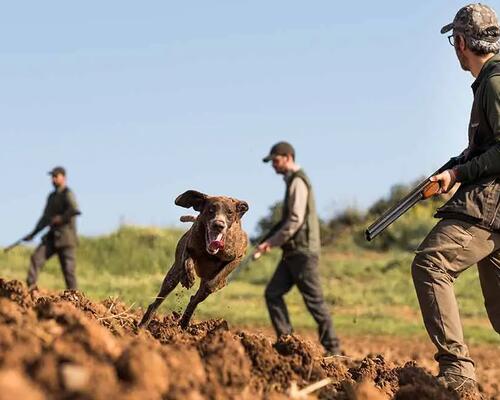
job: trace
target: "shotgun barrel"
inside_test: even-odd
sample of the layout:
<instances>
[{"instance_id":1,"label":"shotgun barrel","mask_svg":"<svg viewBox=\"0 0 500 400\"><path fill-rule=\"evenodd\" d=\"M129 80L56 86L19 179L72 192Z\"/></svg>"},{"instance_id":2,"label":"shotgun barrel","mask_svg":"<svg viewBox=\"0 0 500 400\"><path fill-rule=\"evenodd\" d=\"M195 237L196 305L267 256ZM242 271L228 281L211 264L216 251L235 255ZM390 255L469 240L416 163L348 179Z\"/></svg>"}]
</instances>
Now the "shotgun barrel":
<instances>
[{"instance_id":1,"label":"shotgun barrel","mask_svg":"<svg viewBox=\"0 0 500 400\"><path fill-rule=\"evenodd\" d=\"M439 183L435 182L431 182L430 177L419 183L409 194L408 194L386 211L371 225L366 229L365 234L366 240L371 241L412 207L420 201L433 196L439 191ZM434 173L431 177L453 167L459 163L460 157L452 158Z\"/></svg>"},{"instance_id":2,"label":"shotgun barrel","mask_svg":"<svg viewBox=\"0 0 500 400\"><path fill-rule=\"evenodd\" d=\"M4 253L7 253L13 249L21 244L24 240L24 238L18 240L12 244L5 248L4 249Z\"/></svg>"}]
</instances>

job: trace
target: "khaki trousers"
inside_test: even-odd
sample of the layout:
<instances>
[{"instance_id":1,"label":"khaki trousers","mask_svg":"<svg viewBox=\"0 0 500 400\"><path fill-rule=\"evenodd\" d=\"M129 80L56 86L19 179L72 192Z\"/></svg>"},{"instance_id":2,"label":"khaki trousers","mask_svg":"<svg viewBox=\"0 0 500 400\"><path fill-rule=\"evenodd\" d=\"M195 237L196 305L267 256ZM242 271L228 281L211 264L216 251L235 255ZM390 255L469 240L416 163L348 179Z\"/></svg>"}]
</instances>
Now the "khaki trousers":
<instances>
[{"instance_id":1,"label":"khaki trousers","mask_svg":"<svg viewBox=\"0 0 500 400\"><path fill-rule=\"evenodd\" d=\"M458 307L453 288L454 280L467 268L477 263L481 287L488 316L495 331L500 333L500 233L492 232L463 221L451 219L443 219L436 225L418 248L412 266L412 275L426 329L437 350L435 357L439 364L440 373L452 373L475 379L474 363L464 342L463 332Z\"/></svg>"}]
</instances>

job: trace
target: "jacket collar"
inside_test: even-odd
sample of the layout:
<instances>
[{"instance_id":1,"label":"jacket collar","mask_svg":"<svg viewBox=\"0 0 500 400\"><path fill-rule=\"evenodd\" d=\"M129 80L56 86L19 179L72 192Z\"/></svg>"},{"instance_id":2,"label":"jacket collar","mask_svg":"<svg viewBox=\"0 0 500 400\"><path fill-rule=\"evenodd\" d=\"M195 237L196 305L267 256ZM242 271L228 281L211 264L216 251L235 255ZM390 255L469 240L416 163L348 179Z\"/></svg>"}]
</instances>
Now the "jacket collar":
<instances>
[{"instance_id":1,"label":"jacket collar","mask_svg":"<svg viewBox=\"0 0 500 400\"><path fill-rule=\"evenodd\" d=\"M486 62L483 66L478 76L471 86L473 90L474 94L475 93L482 82L489 74L490 70L498 63L500 62L500 54L496 54L487 61Z\"/></svg>"}]
</instances>

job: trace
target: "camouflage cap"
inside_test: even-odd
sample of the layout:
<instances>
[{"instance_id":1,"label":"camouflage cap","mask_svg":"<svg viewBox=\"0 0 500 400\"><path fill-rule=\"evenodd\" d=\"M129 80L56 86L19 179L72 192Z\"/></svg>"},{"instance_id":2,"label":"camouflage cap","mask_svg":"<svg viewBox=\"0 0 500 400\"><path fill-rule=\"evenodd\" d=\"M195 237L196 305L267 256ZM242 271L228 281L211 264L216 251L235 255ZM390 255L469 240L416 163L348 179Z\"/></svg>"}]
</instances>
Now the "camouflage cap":
<instances>
[{"instance_id":1,"label":"camouflage cap","mask_svg":"<svg viewBox=\"0 0 500 400\"><path fill-rule=\"evenodd\" d=\"M452 23L448 24L441 29L442 34L446 33L453 29L456 32L462 33L466 36L478 40L490 42L497 42L500 37L500 29L495 11L491 8L489 6L478 3L476 4L470 4L460 9L456 15Z\"/></svg>"}]
</instances>

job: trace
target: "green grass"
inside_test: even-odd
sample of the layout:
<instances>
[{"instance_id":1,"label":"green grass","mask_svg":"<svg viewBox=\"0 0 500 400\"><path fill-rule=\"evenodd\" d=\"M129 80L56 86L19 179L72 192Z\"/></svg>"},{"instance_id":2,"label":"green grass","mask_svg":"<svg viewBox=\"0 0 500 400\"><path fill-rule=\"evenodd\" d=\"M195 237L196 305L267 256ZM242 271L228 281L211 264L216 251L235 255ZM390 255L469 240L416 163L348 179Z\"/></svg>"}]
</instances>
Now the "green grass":
<instances>
[{"instance_id":1,"label":"green grass","mask_svg":"<svg viewBox=\"0 0 500 400\"><path fill-rule=\"evenodd\" d=\"M341 241L335 246L324 250L320 265L325 296L332 309L335 324L341 336L363 334L426 337L411 279L410 268L413 254L402 251L377 253ZM179 230L130 227L123 227L109 236L93 238L82 238L78 253L77 273L81 289L91 298L102 299L111 296L119 296L125 303L144 307L155 297L165 273L172 263L175 245L182 234ZM272 274L279 258L279 252L274 252L252 264L223 290L211 296L198 307L195 318L224 318L234 325L255 326L270 326L263 296L265 286ZM490 326L485 312L476 269L473 267L459 278L456 285L467 340L473 343L500 343L499 337ZM31 249L20 247L7 254L0 253L0 266L2 278L25 280ZM299 292L293 289L286 297L293 324L298 329L315 329L315 323L305 308ZM56 259L52 259L41 272L39 286L58 290L64 288L64 282ZM182 311L196 287L189 291L179 288L163 304L160 312Z\"/></svg>"}]
</instances>

